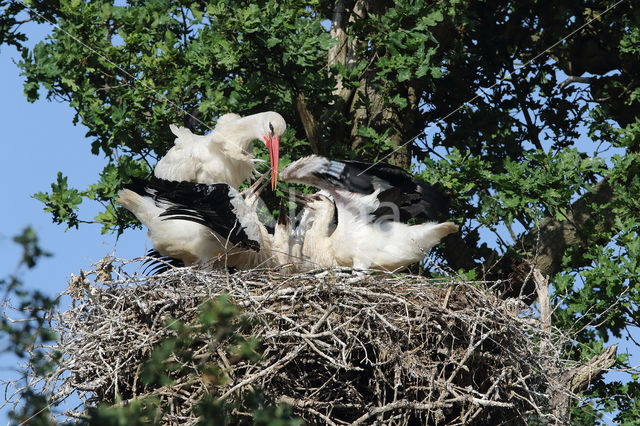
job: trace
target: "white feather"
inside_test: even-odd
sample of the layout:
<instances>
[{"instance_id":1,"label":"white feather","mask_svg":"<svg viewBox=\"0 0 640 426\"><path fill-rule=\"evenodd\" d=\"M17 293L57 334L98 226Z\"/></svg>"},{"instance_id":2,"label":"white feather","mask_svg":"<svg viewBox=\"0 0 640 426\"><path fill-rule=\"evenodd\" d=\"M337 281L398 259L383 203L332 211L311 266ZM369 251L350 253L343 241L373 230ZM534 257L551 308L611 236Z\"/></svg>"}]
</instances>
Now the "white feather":
<instances>
[{"instance_id":1,"label":"white feather","mask_svg":"<svg viewBox=\"0 0 640 426\"><path fill-rule=\"evenodd\" d=\"M298 160L285 167L280 175L282 180L302 183L318 187L328 192L336 203L320 193L312 196L297 232L304 235L303 254L309 258L310 263L325 267L344 266L364 269L373 268L392 271L423 259L429 250L445 236L459 229L453 222L439 223L431 222L418 225L411 225L386 218L376 218L373 213L381 206L378 197L382 190L391 188L390 183L370 176L373 192L365 194L350 191L345 188L349 182L342 182L340 187L332 181L348 179L343 173L345 166L341 163L317 156L309 156ZM332 229L335 210L337 208L338 218L337 228Z\"/></svg>"},{"instance_id":2,"label":"white feather","mask_svg":"<svg viewBox=\"0 0 640 426\"><path fill-rule=\"evenodd\" d=\"M161 215L174 204L156 199L152 195L145 196L128 189L123 189L118 194L118 203L133 213L148 229L148 236L155 249L163 255L180 259L187 265L212 263L217 266L244 266L258 263L264 259L264 253L261 257L251 250L234 246L228 239L226 235L220 235L206 226L187 220L169 218ZM270 249L271 237L262 224L252 206L245 203L241 195L230 187L229 192L233 213L236 218L238 227L242 227L248 238L259 243L262 251Z\"/></svg>"},{"instance_id":3,"label":"white feather","mask_svg":"<svg viewBox=\"0 0 640 426\"><path fill-rule=\"evenodd\" d=\"M147 234L155 249L163 255L180 259L187 265L202 263L208 261L213 256L219 255L225 251L226 241L221 237L206 227L195 222L182 220L164 220L160 216L170 205L156 202L150 197L142 196L128 189L124 189L118 192L118 203L133 213L148 229Z\"/></svg>"},{"instance_id":4,"label":"white feather","mask_svg":"<svg viewBox=\"0 0 640 426\"><path fill-rule=\"evenodd\" d=\"M311 263L326 267L343 266L365 269L376 269L393 271L423 259L429 250L445 236L459 229L453 222L438 223L431 222L418 225L410 225L394 221L372 222L369 214L353 213L359 209L353 207L358 203L344 204L342 199L335 200L338 208L338 224L334 231L330 233L330 225L334 212L333 204L327 197L318 197L318 199L307 205L314 213L314 221L304 238L303 254L309 257ZM361 207L365 210L375 210L375 207L367 207L360 198Z\"/></svg>"},{"instance_id":5,"label":"white feather","mask_svg":"<svg viewBox=\"0 0 640 426\"><path fill-rule=\"evenodd\" d=\"M198 135L193 133L187 128L171 125L170 129L176 137L174 145L163 158L158 161L153 174L159 178L174 181L185 181L201 183L227 183L237 189L244 181L252 177L254 172L256 159L254 159L251 144L253 140L258 139L262 141L271 131L269 124L273 127L273 133L276 137L280 137L287 127L284 120L278 113L269 111L241 118L238 114L226 114L220 117L215 128L211 133L204 135Z\"/></svg>"}]
</instances>

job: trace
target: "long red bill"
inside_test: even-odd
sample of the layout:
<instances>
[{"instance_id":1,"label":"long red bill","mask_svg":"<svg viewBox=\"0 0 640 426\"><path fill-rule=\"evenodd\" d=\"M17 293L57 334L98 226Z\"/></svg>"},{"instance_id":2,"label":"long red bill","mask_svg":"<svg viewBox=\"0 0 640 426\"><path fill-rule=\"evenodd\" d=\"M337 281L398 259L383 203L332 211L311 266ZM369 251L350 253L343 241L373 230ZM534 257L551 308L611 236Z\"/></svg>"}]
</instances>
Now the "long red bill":
<instances>
[{"instance_id":1,"label":"long red bill","mask_svg":"<svg viewBox=\"0 0 640 426\"><path fill-rule=\"evenodd\" d=\"M279 137L274 138L265 138L266 144L269 151L271 165L272 171L272 190L275 190L277 184L278 176L279 151L280 139Z\"/></svg>"}]
</instances>

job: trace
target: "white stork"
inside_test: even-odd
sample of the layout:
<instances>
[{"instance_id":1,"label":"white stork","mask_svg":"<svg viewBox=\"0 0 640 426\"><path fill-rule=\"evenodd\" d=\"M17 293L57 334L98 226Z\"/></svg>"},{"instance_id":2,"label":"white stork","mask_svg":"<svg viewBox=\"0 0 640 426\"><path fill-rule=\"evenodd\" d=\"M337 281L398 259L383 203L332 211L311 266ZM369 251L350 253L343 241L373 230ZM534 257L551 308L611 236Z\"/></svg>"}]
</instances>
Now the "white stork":
<instances>
[{"instance_id":1,"label":"white stork","mask_svg":"<svg viewBox=\"0 0 640 426\"><path fill-rule=\"evenodd\" d=\"M245 201L240 193L225 183L209 184L196 184L189 182L178 182L152 178L149 180L135 179L118 193L118 203L133 213L148 228L148 235L154 247L161 255L180 259L187 265L204 264L221 255L228 255L224 260L249 250L259 250L263 235L258 225L257 215ZM209 209L202 205L205 203L211 204ZM197 213L193 213L195 208L199 209ZM232 260L230 266L234 266Z\"/></svg>"},{"instance_id":2,"label":"white stork","mask_svg":"<svg viewBox=\"0 0 640 426\"><path fill-rule=\"evenodd\" d=\"M260 221L255 209L258 193L256 189L262 178L251 187L246 197L225 183L207 184L169 181L151 177L148 181L136 179L119 192L118 202L133 213L148 228L148 235L155 249L163 256L180 259L187 265L205 265L213 267L234 267L242 269L253 267L269 267L291 263L288 253L288 240L282 236L290 233L290 227L281 219L272 236Z\"/></svg>"},{"instance_id":3,"label":"white stork","mask_svg":"<svg viewBox=\"0 0 640 426\"><path fill-rule=\"evenodd\" d=\"M206 135L196 135L186 128L173 125L169 126L176 137L174 145L156 165L154 175L158 178L171 181L182 181L211 184L218 183L226 183L235 189L254 174L256 161L253 156L251 146L252 140L259 139L264 141L269 151L272 173L272 189L277 183L280 138L286 129L286 123L281 115L273 111L269 111L244 117L234 114L225 114L219 118L213 131Z\"/></svg>"},{"instance_id":4,"label":"white stork","mask_svg":"<svg viewBox=\"0 0 640 426\"><path fill-rule=\"evenodd\" d=\"M340 265L362 269L372 268L391 271L407 266L424 258L427 252L445 236L459 229L453 222L435 223L438 213L446 209L448 201L440 191L414 178L399 167L383 164L372 164L353 161L332 161L324 157L310 156L291 163L281 173L281 180L308 184L327 191L336 202L321 194L302 197L308 209L313 212L313 222L304 237L303 254L308 257L311 263L327 267ZM427 221L421 224L411 225L406 223L409 219ZM337 209L338 224L332 232L335 209Z\"/></svg>"}]
</instances>

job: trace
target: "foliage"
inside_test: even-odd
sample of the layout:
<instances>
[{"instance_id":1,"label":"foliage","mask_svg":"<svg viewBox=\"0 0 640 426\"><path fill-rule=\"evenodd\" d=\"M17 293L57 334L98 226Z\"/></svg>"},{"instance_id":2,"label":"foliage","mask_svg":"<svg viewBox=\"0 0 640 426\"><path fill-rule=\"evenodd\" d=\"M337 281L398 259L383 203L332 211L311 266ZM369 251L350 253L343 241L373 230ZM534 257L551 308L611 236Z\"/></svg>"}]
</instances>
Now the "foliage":
<instances>
[{"instance_id":1,"label":"foliage","mask_svg":"<svg viewBox=\"0 0 640 426\"><path fill-rule=\"evenodd\" d=\"M161 414L157 404L157 400L151 397L149 398L132 401L125 405L121 406L117 405L111 406L104 404L97 407L89 407L88 411L90 418L83 423L87 424L111 426L139 426L153 424L160 424Z\"/></svg>"},{"instance_id":2,"label":"foliage","mask_svg":"<svg viewBox=\"0 0 640 426\"><path fill-rule=\"evenodd\" d=\"M229 352L231 356L256 361L260 358L259 353L258 342L254 339L246 340L237 333L246 332L250 329L250 325L244 317L237 322L237 308L230 303L227 295L220 295L215 300L205 302L201 308L199 323L195 326L188 325L179 320L174 319L168 320L167 327L176 333L175 337L164 340L160 346L155 349L142 372L141 378L145 384L170 385L173 381L172 376L184 374L185 367L196 362L196 369L213 384L219 383L224 377L218 365L199 364L195 361L192 349L193 339L203 335L208 336L211 343L210 351L216 351L220 345Z\"/></svg>"},{"instance_id":3,"label":"foliage","mask_svg":"<svg viewBox=\"0 0 640 426\"><path fill-rule=\"evenodd\" d=\"M631 2L583 0L553 4L543 0L519 1L429 2L412 0L310 1L231 0L130 2L120 5L102 1L59 0L26 5L18 1L0 1L0 41L21 49L26 96L33 102L41 96L65 102L76 111L75 121L84 125L94 154L106 156L109 162L95 184L85 189L70 188L61 173L49 193L35 194L56 221L72 228L84 222L99 222L105 231L121 232L135 223L132 217L113 206L112 197L129 175L145 176L172 142L168 124L194 118L197 130L205 133L219 115L230 111L245 114L271 109L281 112L290 126L283 140L283 163L312 152L334 156L392 160L408 168L412 162L425 180L438 183L451 195L452 218L461 225L461 234L448 239L436 252L451 268L467 276L495 278L515 277L537 254L555 259L546 270L558 308L554 312L554 325L576 335L576 346L567 349L576 358L586 359L602 350L612 336L632 336L638 325L638 250L640 99L640 12ZM637 375L620 382L598 380L583 394L588 400L573 413L579 420L590 424L615 411L617 422L639 416ZM31 49L24 47L20 21L55 22L51 36ZM92 220L81 218L81 201L85 197L102 202L105 210ZM580 224L563 234L552 234L553 226ZM611 191L598 192L604 183ZM622 356L617 366L628 366Z\"/></svg>"},{"instance_id":4,"label":"foliage","mask_svg":"<svg viewBox=\"0 0 640 426\"><path fill-rule=\"evenodd\" d=\"M14 318L2 315L0 322L1 353L15 355L19 360L29 360L28 369L38 375L45 375L55 364L56 354L46 354L41 345L55 340L57 336L49 327L46 314L57 304L57 300L46 296L40 290L25 290L22 277L25 267L29 269L34 268L41 259L53 255L41 247L35 231L30 227L25 227L20 235L14 236L13 241L21 246L23 253L15 271L6 277L0 278L0 290L3 296L3 313L8 313L7 304L15 308L11 311L20 313L20 317ZM46 425L51 424L49 418L50 408L45 397L29 386L28 372L22 371L19 381L25 383L21 397L22 405L9 415L14 420L20 423Z\"/></svg>"},{"instance_id":5,"label":"foliage","mask_svg":"<svg viewBox=\"0 0 640 426\"><path fill-rule=\"evenodd\" d=\"M31 291L23 289L24 283L20 277L23 271L22 267L33 268L42 257L50 257L50 253L40 247L37 235L31 227L25 227L21 234L14 237L13 241L22 246L23 252L22 257L15 272L7 277L0 279L0 288L3 292L3 300L14 305L18 311L26 312L29 320L14 322L3 315L0 319L0 330L7 335L2 337L8 339L7 345L1 349L5 352L10 351L22 358L37 341L50 341L55 339L55 335L51 334L45 323L44 314L58 302L49 298L37 290Z\"/></svg>"},{"instance_id":6,"label":"foliage","mask_svg":"<svg viewBox=\"0 0 640 426\"><path fill-rule=\"evenodd\" d=\"M10 414L10 418L19 424L50 425L59 424L50 416L58 403L29 385L28 374L43 378L53 371L59 358L56 353L44 353L44 344L57 340L57 336L48 322L52 311L59 301L45 296L39 291L25 291L20 276L22 265L32 269L42 257L47 257L52 255L39 246L37 234L28 226L13 240L22 246L23 254L15 273L0 280L0 288L4 293L3 301L14 303L18 300L17 311L28 311L28 317L16 323L4 315L0 320L0 331L3 341L2 352L9 352L29 361L29 372L23 371L23 384L20 390L20 405ZM194 338L208 337L213 352L218 344L235 361L246 360L256 362L261 355L259 342L254 338L244 338L239 335L250 333L252 325L246 318L239 316L238 308L230 303L228 296L222 295L201 305L198 324L188 325L176 320L168 321L167 327L175 332L175 337L167 338L152 352L142 371L142 377L145 384L169 384L175 377L186 373L184 366L195 362L196 372L210 383L213 392L216 385L224 382L224 372L219 366L209 363L199 363L194 356L192 344ZM254 392L247 394L241 404L229 404L209 396L200 401L197 407L203 425L214 424L299 425L300 421L293 418L290 410L285 404L273 405L257 388ZM88 409L88 418L80 424L119 425L160 424L162 411L157 398L149 397L123 404L119 400L112 404L103 404ZM251 412L250 419L237 412Z\"/></svg>"}]
</instances>

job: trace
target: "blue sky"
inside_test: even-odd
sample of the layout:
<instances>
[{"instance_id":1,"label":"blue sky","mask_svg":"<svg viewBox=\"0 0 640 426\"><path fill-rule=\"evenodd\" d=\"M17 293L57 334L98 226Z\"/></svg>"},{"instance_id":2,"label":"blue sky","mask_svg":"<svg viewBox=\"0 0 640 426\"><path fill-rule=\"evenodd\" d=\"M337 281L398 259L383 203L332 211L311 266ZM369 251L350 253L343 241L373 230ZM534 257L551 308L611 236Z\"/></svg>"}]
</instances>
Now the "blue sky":
<instances>
[{"instance_id":1,"label":"blue sky","mask_svg":"<svg viewBox=\"0 0 640 426\"><path fill-rule=\"evenodd\" d=\"M129 258L140 256L149 248L143 231L131 231L126 233L117 241L115 235L101 235L99 225L82 225L79 230L73 229L66 231L63 226L51 223L50 215L42 211L43 205L31 196L38 191L50 191L50 185L59 170L66 175L71 186L81 189L93 183L106 163L104 158L90 154L90 143L85 136L86 128L72 125L73 112L66 104L41 100L33 104L28 103L23 95L22 80L17 67L12 61L18 59L14 49L3 46L0 51L0 121L4 151L0 159L0 181L2 185L3 207L0 211L0 249L4 255L0 257L0 273L3 277L14 271L21 255L20 247L11 241L25 226L32 226L38 234L41 246L54 254L52 258L44 258L36 268L25 272L22 276L28 288L39 289L49 295L56 295L65 289L70 275L88 267L108 254L114 254L118 257ZM7 356L0 356L0 379L11 378L16 360ZM84 200L81 210L81 218L90 220L99 209L99 205ZM632 351L634 364L639 364L638 348L624 340L609 342L621 344L619 351ZM43 39L43 29L30 26L28 33L36 40ZM6 422L7 409L0 410L0 424Z\"/></svg>"},{"instance_id":2,"label":"blue sky","mask_svg":"<svg viewBox=\"0 0 640 426\"><path fill-rule=\"evenodd\" d=\"M35 192L50 191L50 183L55 180L57 172L61 171L66 175L71 186L82 189L95 182L99 173L106 163L105 159L91 154L89 141L85 138L86 128L72 125L73 111L66 104L41 100L32 104L28 103L23 93L22 81L17 66L11 61L19 59L15 49L2 46L0 52L0 126L3 130L2 135L3 152L0 156L0 178L3 201L0 213L0 276L4 277L14 272L22 254L19 246L12 241L13 236L18 235L25 226L32 226L37 233L42 247L54 255L49 258L45 258L32 270L25 271L22 275L27 288L40 290L52 297L65 289L70 275L88 267L108 254L114 254L119 257L130 258L143 255L147 244L144 231L138 230L126 233L117 242L115 235L101 235L99 225L83 225L78 229L65 230L64 226L52 224L49 214L42 212L43 204L31 197ZM16 366L16 359L9 356L0 356L0 380L13 377L12 371ZM99 204L84 200L82 206L82 218L91 220L99 209ZM7 423L7 407L0 411L0 424ZM36 28L37 37L42 37L42 29Z\"/></svg>"}]
</instances>

